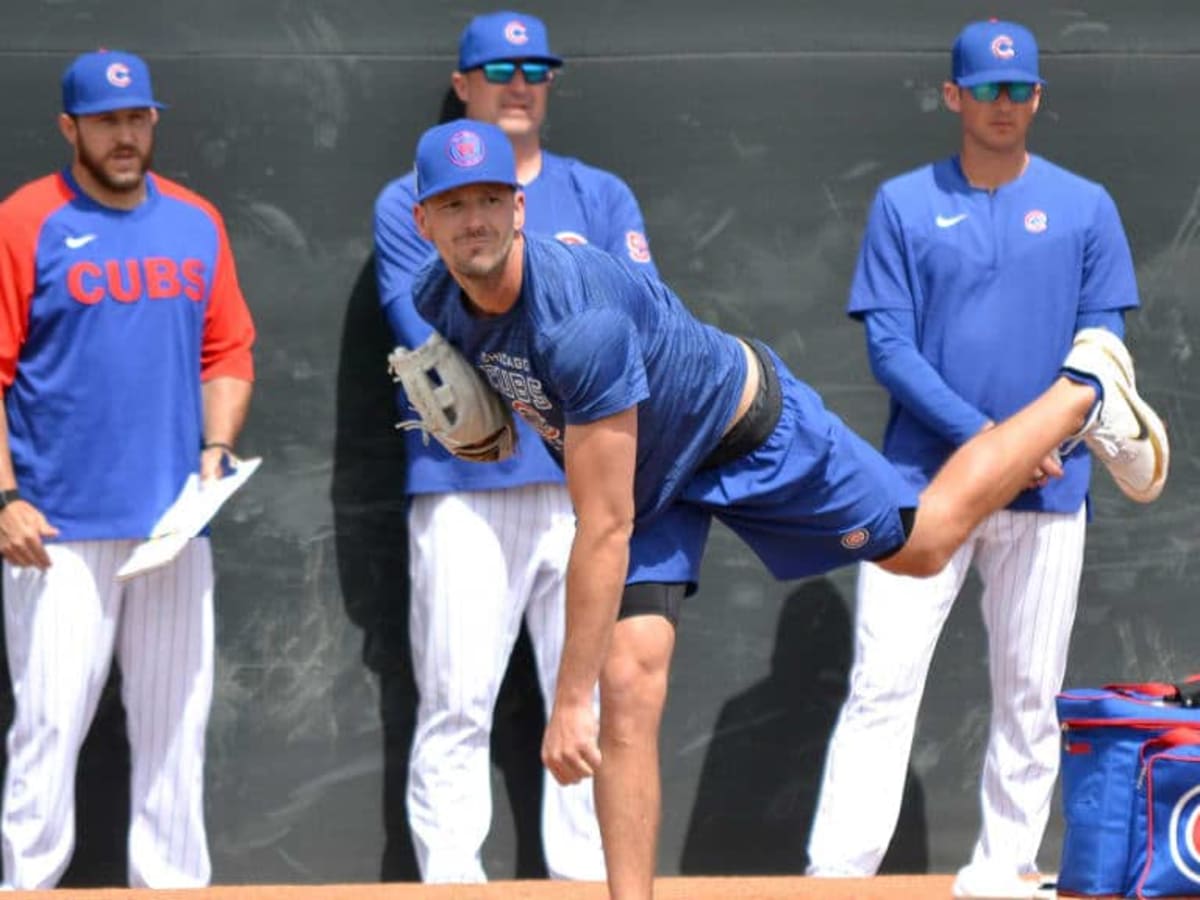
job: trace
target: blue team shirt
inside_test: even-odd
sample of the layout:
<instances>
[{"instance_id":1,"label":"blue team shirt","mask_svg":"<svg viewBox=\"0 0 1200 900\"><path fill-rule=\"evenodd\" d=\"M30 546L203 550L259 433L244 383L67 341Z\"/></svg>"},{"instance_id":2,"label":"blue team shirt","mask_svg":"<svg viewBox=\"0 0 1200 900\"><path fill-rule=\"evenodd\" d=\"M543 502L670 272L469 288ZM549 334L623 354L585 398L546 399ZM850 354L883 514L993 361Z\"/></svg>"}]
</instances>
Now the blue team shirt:
<instances>
[{"instance_id":1,"label":"blue team shirt","mask_svg":"<svg viewBox=\"0 0 1200 900\"><path fill-rule=\"evenodd\" d=\"M644 232L642 215L632 192L619 177L573 159L543 151L540 175L523 188L526 195L525 233L551 236L567 244L588 244L598 247L657 277ZM396 342L415 348L428 337L431 328L413 309L412 290L414 275L433 253L433 247L418 233L411 213L416 197L414 172L389 183L378 198L375 210L376 267L381 301ZM562 482L562 472L527 425L518 420L518 453L502 463L482 465L456 459L435 442L426 443L419 432L407 432L408 493L493 489L543 482ZM414 415L399 391L400 407L405 418Z\"/></svg>"},{"instance_id":2,"label":"blue team shirt","mask_svg":"<svg viewBox=\"0 0 1200 900\"><path fill-rule=\"evenodd\" d=\"M95 202L79 188L67 171L28 183L0 204L0 376L18 489L60 532L59 541L143 538L174 499L189 474L198 471L203 433L202 381L223 375L252 381L253 325L241 291L222 218L208 202L173 182L149 173L146 200L133 210L110 209Z\"/></svg>"},{"instance_id":3,"label":"blue team shirt","mask_svg":"<svg viewBox=\"0 0 1200 900\"><path fill-rule=\"evenodd\" d=\"M523 282L516 304L502 316L477 316L468 310L460 289L440 259L434 258L415 280L413 294L417 311L477 366L561 461L565 425L589 423L638 405L638 440L634 495L638 523L650 521L679 495L686 482L716 445L734 413L746 375L745 357L737 339L695 319L672 291L649 272L636 272L616 257L589 246L570 246L549 238L526 235Z\"/></svg>"},{"instance_id":4,"label":"blue team shirt","mask_svg":"<svg viewBox=\"0 0 1200 900\"><path fill-rule=\"evenodd\" d=\"M1036 398L1054 382L1080 323L1096 315L1137 306L1138 298L1131 252L1114 203L1104 188L1032 154L1023 176L993 192L969 186L955 157L940 161L885 182L875 197L853 281L848 312L855 317L890 311L913 316L916 347L954 393L977 411L981 418L958 429L970 433L986 418L1002 421ZM965 436L951 428L939 429L893 398L883 444L884 453L916 488L924 487ZM1013 509L1073 512L1085 501L1090 473L1090 458L1082 444L1064 462L1065 475L1039 490L1024 491L1011 505Z\"/></svg>"}]
</instances>

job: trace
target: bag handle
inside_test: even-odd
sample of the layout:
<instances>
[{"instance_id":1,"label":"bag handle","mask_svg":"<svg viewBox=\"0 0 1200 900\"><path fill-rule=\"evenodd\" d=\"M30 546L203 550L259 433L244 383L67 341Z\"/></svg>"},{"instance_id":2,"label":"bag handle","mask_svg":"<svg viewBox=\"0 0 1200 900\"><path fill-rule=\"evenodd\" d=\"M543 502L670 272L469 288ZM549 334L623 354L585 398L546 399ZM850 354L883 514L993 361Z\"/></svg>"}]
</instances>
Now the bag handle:
<instances>
[{"instance_id":1,"label":"bag handle","mask_svg":"<svg viewBox=\"0 0 1200 900\"><path fill-rule=\"evenodd\" d=\"M1170 730L1152 739L1145 742L1143 753L1147 749L1157 749L1200 744L1200 729L1188 727L1179 727Z\"/></svg>"},{"instance_id":2,"label":"bag handle","mask_svg":"<svg viewBox=\"0 0 1200 900\"><path fill-rule=\"evenodd\" d=\"M1116 683L1105 685L1105 689L1126 695L1137 694L1176 703L1185 708L1200 708L1200 672L1189 676L1179 683L1156 682L1138 683Z\"/></svg>"},{"instance_id":3,"label":"bag handle","mask_svg":"<svg viewBox=\"0 0 1200 900\"><path fill-rule=\"evenodd\" d=\"M1200 745L1200 729L1185 727L1176 727L1154 738L1146 740L1141 746L1138 753L1139 767L1137 783L1139 791L1146 775L1146 768L1148 759L1160 751L1169 750L1176 747Z\"/></svg>"}]
</instances>

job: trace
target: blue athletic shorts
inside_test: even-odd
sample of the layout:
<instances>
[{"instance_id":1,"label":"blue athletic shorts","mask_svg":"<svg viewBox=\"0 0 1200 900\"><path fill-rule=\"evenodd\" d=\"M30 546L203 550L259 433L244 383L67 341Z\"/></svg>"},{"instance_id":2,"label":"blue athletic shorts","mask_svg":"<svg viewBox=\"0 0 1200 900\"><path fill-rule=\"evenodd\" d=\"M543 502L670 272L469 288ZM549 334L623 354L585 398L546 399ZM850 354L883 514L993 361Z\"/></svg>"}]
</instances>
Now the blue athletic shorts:
<instances>
[{"instance_id":1,"label":"blue athletic shorts","mask_svg":"<svg viewBox=\"0 0 1200 900\"><path fill-rule=\"evenodd\" d=\"M817 574L860 561L883 558L902 548L906 537L900 509L917 506L917 493L880 453L825 408L817 393L793 376L773 352L767 353L779 377L783 409L775 429L756 450L724 464L693 474L678 500L661 515L636 527L632 538L628 582L698 582L700 562L713 515L746 541L776 578L791 579Z\"/></svg>"}]
</instances>

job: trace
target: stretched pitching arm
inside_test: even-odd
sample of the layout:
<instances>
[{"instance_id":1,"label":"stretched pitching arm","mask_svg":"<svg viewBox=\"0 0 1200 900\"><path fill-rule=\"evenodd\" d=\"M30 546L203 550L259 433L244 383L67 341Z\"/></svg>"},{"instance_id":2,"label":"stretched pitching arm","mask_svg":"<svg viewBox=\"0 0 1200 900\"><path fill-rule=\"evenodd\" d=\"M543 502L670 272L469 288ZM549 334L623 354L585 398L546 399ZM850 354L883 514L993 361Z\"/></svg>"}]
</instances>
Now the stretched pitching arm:
<instances>
[{"instance_id":1,"label":"stretched pitching arm","mask_svg":"<svg viewBox=\"0 0 1200 900\"><path fill-rule=\"evenodd\" d=\"M564 450L567 481L578 521L567 572L566 634L552 713L543 744L543 760L559 783L573 783L593 774L600 763L597 723L592 703L593 692L608 654L628 568L630 539L634 520L633 488L637 440L637 406L586 425L567 425Z\"/></svg>"}]
</instances>

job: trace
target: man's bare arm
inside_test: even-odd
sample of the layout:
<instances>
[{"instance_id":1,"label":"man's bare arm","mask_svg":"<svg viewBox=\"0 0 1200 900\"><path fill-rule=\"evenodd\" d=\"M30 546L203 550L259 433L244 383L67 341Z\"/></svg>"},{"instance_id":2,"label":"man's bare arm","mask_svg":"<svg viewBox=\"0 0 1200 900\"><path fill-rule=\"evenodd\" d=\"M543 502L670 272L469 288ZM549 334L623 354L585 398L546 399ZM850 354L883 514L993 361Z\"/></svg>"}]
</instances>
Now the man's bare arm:
<instances>
[{"instance_id":1,"label":"man's bare arm","mask_svg":"<svg viewBox=\"0 0 1200 900\"><path fill-rule=\"evenodd\" d=\"M543 746L543 759L554 776L565 784L591 775L600 762L596 722L593 707L593 692L608 653L628 570L630 541L634 518L633 488L637 440L636 406L588 425L567 426L564 449L567 482L578 521L567 572L566 633L553 710Z\"/></svg>"},{"instance_id":2,"label":"man's bare arm","mask_svg":"<svg viewBox=\"0 0 1200 900\"><path fill-rule=\"evenodd\" d=\"M204 414L204 427L203 440L207 448L201 452L200 474L202 479L220 477L221 463L225 453L232 453L248 412L253 386L252 382L229 376L218 376L202 383L202 395Z\"/></svg>"}]
</instances>

